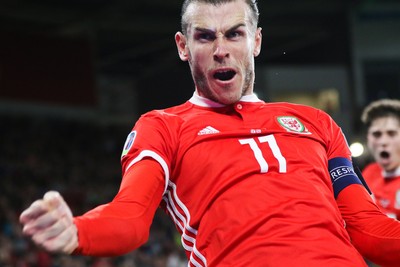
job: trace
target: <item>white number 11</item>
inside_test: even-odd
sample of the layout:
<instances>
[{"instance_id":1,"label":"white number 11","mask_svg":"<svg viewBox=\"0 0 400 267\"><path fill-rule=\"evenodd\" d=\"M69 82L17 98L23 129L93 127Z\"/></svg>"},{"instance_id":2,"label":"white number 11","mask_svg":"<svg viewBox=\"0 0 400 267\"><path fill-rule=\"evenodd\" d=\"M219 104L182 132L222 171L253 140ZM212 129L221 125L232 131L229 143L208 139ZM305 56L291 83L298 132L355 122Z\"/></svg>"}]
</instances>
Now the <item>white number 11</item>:
<instances>
[{"instance_id":1,"label":"white number 11","mask_svg":"<svg viewBox=\"0 0 400 267\"><path fill-rule=\"evenodd\" d=\"M267 142L271 149L274 157L278 160L279 166L279 172L282 173L286 173L286 160L283 156L279 148L275 138L273 135L269 135L265 136L262 136L258 137L259 143L263 143ZM263 158L262 152L254 138L250 138L248 139L240 139L239 141L242 145L246 145L245 144L249 145L253 152L256 159L260 166L261 172L261 173L265 173L268 172L268 164L264 157Z\"/></svg>"}]
</instances>

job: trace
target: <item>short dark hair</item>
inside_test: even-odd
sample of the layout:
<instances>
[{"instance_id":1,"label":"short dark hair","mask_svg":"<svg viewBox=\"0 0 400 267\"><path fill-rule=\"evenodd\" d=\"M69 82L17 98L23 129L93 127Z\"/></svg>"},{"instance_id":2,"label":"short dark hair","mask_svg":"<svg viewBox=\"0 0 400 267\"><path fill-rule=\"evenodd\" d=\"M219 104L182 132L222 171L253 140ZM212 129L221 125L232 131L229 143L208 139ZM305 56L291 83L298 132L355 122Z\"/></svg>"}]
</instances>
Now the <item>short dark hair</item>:
<instances>
[{"instance_id":1,"label":"short dark hair","mask_svg":"<svg viewBox=\"0 0 400 267\"><path fill-rule=\"evenodd\" d=\"M361 120L367 128L369 128L374 120L381 118L390 117L396 118L400 123L400 100L390 99L382 99L370 103L369 105L365 107L362 113Z\"/></svg>"},{"instance_id":2,"label":"short dark hair","mask_svg":"<svg viewBox=\"0 0 400 267\"><path fill-rule=\"evenodd\" d=\"M188 23L185 19L184 16L189 5L196 2L202 3L211 4L215 6L230 2L239 1L237 0L185 0L182 6L181 13L181 27L182 31L186 36ZM243 0L245 1L249 7L252 13L253 22L255 26L258 26L259 12L257 4L257 0Z\"/></svg>"}]
</instances>

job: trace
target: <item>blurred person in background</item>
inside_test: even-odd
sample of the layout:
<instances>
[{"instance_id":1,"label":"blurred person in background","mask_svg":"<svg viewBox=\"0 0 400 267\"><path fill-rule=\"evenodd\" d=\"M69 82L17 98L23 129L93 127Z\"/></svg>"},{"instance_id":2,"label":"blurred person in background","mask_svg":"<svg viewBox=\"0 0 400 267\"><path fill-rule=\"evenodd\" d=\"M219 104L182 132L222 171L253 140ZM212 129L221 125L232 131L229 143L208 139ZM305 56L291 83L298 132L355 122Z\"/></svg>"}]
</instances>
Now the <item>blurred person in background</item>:
<instances>
[{"instance_id":1,"label":"blurred person in background","mask_svg":"<svg viewBox=\"0 0 400 267\"><path fill-rule=\"evenodd\" d=\"M370 103L363 111L361 119L366 128L367 146L374 160L374 162L367 165L364 169L362 173L376 200L377 204L385 214L393 218L400 219L400 101L392 99L382 99Z\"/></svg>"}]
</instances>

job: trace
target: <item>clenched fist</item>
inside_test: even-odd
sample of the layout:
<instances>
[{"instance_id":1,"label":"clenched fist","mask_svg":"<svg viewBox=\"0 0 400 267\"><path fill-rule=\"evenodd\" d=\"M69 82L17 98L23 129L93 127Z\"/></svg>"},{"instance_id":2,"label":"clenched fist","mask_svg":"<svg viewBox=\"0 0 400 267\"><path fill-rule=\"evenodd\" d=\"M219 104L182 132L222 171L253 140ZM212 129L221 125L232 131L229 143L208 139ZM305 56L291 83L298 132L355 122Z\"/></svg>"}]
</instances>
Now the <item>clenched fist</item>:
<instances>
[{"instance_id":1,"label":"clenched fist","mask_svg":"<svg viewBox=\"0 0 400 267\"><path fill-rule=\"evenodd\" d=\"M32 203L30 207L23 211L20 217L20 221L23 225L23 233L31 238L35 244L43 248L49 252L58 252L70 254L78 247L78 243L77 230L76 226L73 222L72 212L60 194L54 191L48 191L43 198Z\"/></svg>"}]
</instances>

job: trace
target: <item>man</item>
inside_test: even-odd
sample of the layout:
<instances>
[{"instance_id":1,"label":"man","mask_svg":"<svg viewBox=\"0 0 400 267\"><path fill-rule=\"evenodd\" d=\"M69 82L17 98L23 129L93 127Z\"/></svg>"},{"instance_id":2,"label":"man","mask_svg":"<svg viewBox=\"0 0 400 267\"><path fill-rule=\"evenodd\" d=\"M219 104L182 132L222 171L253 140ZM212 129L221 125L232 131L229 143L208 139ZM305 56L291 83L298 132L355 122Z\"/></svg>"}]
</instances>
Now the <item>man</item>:
<instances>
[{"instance_id":1,"label":"man","mask_svg":"<svg viewBox=\"0 0 400 267\"><path fill-rule=\"evenodd\" d=\"M370 164L363 170L363 174L376 199L377 205L389 216L395 218L400 219L400 100L382 99L370 103L364 110L362 114L362 120L367 129L367 144L375 162Z\"/></svg>"},{"instance_id":2,"label":"man","mask_svg":"<svg viewBox=\"0 0 400 267\"><path fill-rule=\"evenodd\" d=\"M189 266L347 266L366 266L362 255L381 264L397 266L400 262L400 224L380 212L353 171L349 149L340 129L326 113L309 107L284 103L264 103L253 94L254 74L254 59L260 52L262 34L257 26L258 10L254 0L186 0L182 9L182 31L175 35L179 56L184 61L188 61L195 85L195 92L192 98L184 104L162 110L151 111L140 118L129 135L122 154L123 177L119 192L113 201L78 217L72 217L70 210L58 193L50 192L22 213L20 219L24 226L23 232L32 237L33 241L49 251L101 256L120 255L138 247L146 241L153 215L160 204L174 222L181 235L181 242L187 254Z\"/></svg>"}]
</instances>

